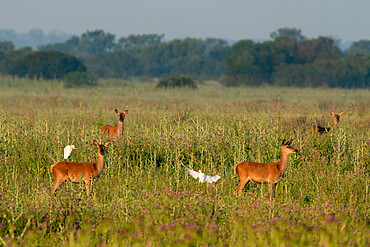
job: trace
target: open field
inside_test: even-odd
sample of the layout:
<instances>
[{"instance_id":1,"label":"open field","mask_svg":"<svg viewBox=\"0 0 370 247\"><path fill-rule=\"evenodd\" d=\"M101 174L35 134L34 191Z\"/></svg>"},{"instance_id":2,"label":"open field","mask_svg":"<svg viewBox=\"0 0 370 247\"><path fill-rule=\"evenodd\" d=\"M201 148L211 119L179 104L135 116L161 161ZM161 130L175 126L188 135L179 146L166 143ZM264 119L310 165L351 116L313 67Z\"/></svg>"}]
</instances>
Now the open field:
<instances>
[{"instance_id":1,"label":"open field","mask_svg":"<svg viewBox=\"0 0 370 247\"><path fill-rule=\"evenodd\" d=\"M75 246L94 246L99 244L113 246L287 246L368 246L370 242L370 159L369 152L370 90L273 88L225 88L210 82L197 89L155 90L155 84L114 80L100 81L98 88L80 89L63 89L61 83L22 79L0 78L0 245ZM108 140L100 136L100 127L105 124L117 125L116 108L122 111L128 109L123 137L108 145L103 173L97 182L93 184L91 198L86 197L85 185L66 183L51 197L50 190L54 180L50 171L50 165L63 159L63 147L72 143L78 148L69 159L76 162L96 162L97 148L91 144L94 139L101 143ZM280 143L285 139L295 138L292 145L299 153L290 155L290 162L284 177L280 182L276 197L270 200L267 185L248 184L239 198L233 195L238 182L233 165L244 160L260 162L278 161L280 157ZM218 173L222 178L214 185L198 184L181 165L181 162L195 170L201 170L207 174ZM338 127L323 136L311 132L313 125L329 127L333 120L329 111L344 112Z\"/></svg>"}]
</instances>

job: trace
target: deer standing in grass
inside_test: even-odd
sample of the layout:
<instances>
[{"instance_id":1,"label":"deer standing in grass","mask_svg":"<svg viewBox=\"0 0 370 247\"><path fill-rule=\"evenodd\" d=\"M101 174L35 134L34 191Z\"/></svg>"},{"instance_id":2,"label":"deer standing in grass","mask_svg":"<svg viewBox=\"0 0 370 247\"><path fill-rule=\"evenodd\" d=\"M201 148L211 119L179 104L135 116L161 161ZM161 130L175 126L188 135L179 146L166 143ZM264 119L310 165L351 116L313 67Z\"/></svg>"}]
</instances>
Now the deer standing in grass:
<instances>
[{"instance_id":1,"label":"deer standing in grass","mask_svg":"<svg viewBox=\"0 0 370 247\"><path fill-rule=\"evenodd\" d=\"M115 109L115 111L119 117L118 125L116 126L105 125L101 127L101 134L103 135L107 135L111 138L113 138L122 136L124 128L124 124L125 116L128 114L128 110L127 110L122 113Z\"/></svg>"},{"instance_id":2,"label":"deer standing in grass","mask_svg":"<svg viewBox=\"0 0 370 247\"><path fill-rule=\"evenodd\" d=\"M92 178L95 182L98 179L103 169L104 163L104 157L106 149L110 142L107 142L103 145L98 144L98 142L94 139L93 144L98 148L98 155L96 163L82 163L62 161L56 163L51 165L50 169L55 178L55 182L51 192L53 195L60 185L61 185L67 180L68 180L74 183L79 183L81 178L86 184L86 188L88 197L90 197L91 182Z\"/></svg>"},{"instance_id":3,"label":"deer standing in grass","mask_svg":"<svg viewBox=\"0 0 370 247\"><path fill-rule=\"evenodd\" d=\"M255 162L247 161L242 162L235 165L234 169L239 178L240 183L235 190L236 195L241 193L245 185L250 181L259 184L263 183L265 184L269 184L270 194L270 198L272 190L275 197L275 192L277 189L277 184L282 178L287 168L288 162L288 158L289 154L296 153L297 151L296 149L290 146L293 139L285 143L285 139L284 139L281 146L281 157L280 162L276 163L259 163Z\"/></svg>"},{"instance_id":4,"label":"deer standing in grass","mask_svg":"<svg viewBox=\"0 0 370 247\"><path fill-rule=\"evenodd\" d=\"M323 135L325 133L329 132L331 128L330 127L328 128L323 127L319 126L315 126L314 125L313 130L321 135ZM334 126L339 124L340 117L342 116L344 112L342 111L338 114L336 114L332 111L330 111L330 114L333 116Z\"/></svg>"}]
</instances>

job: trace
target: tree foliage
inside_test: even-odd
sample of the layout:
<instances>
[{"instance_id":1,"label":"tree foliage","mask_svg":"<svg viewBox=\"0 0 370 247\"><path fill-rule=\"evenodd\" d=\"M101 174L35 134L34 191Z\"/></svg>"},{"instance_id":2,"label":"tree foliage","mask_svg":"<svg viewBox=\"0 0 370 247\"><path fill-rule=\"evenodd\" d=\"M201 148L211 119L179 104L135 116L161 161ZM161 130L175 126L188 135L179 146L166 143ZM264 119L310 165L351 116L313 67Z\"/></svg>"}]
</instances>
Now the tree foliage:
<instances>
[{"instance_id":1,"label":"tree foliage","mask_svg":"<svg viewBox=\"0 0 370 247\"><path fill-rule=\"evenodd\" d=\"M270 36L273 39L275 39L282 36L285 36L293 38L295 41L299 41L304 39L305 38L302 34L300 29L292 28L279 28L279 29L271 33Z\"/></svg>"},{"instance_id":2,"label":"tree foliage","mask_svg":"<svg viewBox=\"0 0 370 247\"><path fill-rule=\"evenodd\" d=\"M356 42L353 42L349 48L346 52L348 54L360 53L361 54L369 54L370 52L370 40L360 40Z\"/></svg>"},{"instance_id":3,"label":"tree foliage","mask_svg":"<svg viewBox=\"0 0 370 247\"><path fill-rule=\"evenodd\" d=\"M14 46L15 47L13 42L9 41L0 41L0 52L14 50Z\"/></svg>"},{"instance_id":4,"label":"tree foliage","mask_svg":"<svg viewBox=\"0 0 370 247\"><path fill-rule=\"evenodd\" d=\"M76 58L72 56L58 52L54 51L38 51L20 58L16 60L12 66L9 71L10 74L19 76L20 77L25 77L49 79L62 78L67 74L71 72L78 71L86 71L86 66L80 61Z\"/></svg>"},{"instance_id":5,"label":"tree foliage","mask_svg":"<svg viewBox=\"0 0 370 247\"><path fill-rule=\"evenodd\" d=\"M231 56L225 61L227 69L222 82L226 85L253 85L269 84L289 86L293 85L298 86L316 86L345 87L349 88L356 87L368 87L370 78L369 75L370 68L367 56L360 53L344 56L332 38L328 37L319 37L316 39L303 39L297 30L290 35L285 35L285 29L273 33L274 40L261 43L256 43L250 40L242 40L234 44L231 48ZM363 42L361 45L355 44L355 47L364 47Z\"/></svg>"},{"instance_id":6,"label":"tree foliage","mask_svg":"<svg viewBox=\"0 0 370 247\"><path fill-rule=\"evenodd\" d=\"M23 57L32 53L33 51L31 47L25 47L15 50L0 51L0 72L3 73L8 74L15 61Z\"/></svg>"},{"instance_id":7,"label":"tree foliage","mask_svg":"<svg viewBox=\"0 0 370 247\"><path fill-rule=\"evenodd\" d=\"M116 52L117 51L137 51L142 49L147 46L152 45L156 45L162 42L162 40L164 37L164 35L150 34L144 34L142 35L130 35L127 37L123 37L119 39L118 43L115 47Z\"/></svg>"},{"instance_id":8,"label":"tree foliage","mask_svg":"<svg viewBox=\"0 0 370 247\"><path fill-rule=\"evenodd\" d=\"M43 51L54 50L75 55L87 65L90 71L98 77L106 78L111 77L125 78L135 76L140 76L159 77L170 74L182 74L206 78L219 78L225 71L225 65L222 59L230 53L230 47L226 41L219 39L208 39L204 40L188 38L183 40L177 39L166 42L163 41L164 35L151 34L137 35L132 35L120 38L117 44L114 43L114 35L98 30L96 31L88 32L79 37L72 37L64 43L53 44L39 47Z\"/></svg>"},{"instance_id":9,"label":"tree foliage","mask_svg":"<svg viewBox=\"0 0 370 247\"><path fill-rule=\"evenodd\" d=\"M370 64L369 59L369 40L355 41L346 52L342 52L333 38L323 36L312 39L305 38L300 29L292 28L280 28L270 34L271 40L260 42L255 42L251 40L241 40L231 45L223 39L199 39L189 38L166 41L163 34L152 34L132 35L122 37L115 41L115 36L102 30L88 31L80 36L72 36L65 42L40 46L39 50L44 52L55 51L68 54L83 62L91 73L98 78L163 77L175 74L198 79L221 79L225 85L244 85L255 86L266 84L292 86L369 87ZM0 72L32 76L53 77L61 76L54 71L49 73L50 68L42 68L43 60L38 64L33 64L24 58L35 52L25 50L21 51L12 50L10 46L4 46L3 51L0 50ZM41 74L34 73L35 66ZM53 66L52 58L48 63ZM35 31L34 36L39 36Z\"/></svg>"},{"instance_id":10,"label":"tree foliage","mask_svg":"<svg viewBox=\"0 0 370 247\"><path fill-rule=\"evenodd\" d=\"M191 88L195 89L197 86L195 82L189 77L182 76L178 76L172 75L173 76L169 76L161 80L160 81L157 86L157 88L179 88L184 87Z\"/></svg>"}]
</instances>

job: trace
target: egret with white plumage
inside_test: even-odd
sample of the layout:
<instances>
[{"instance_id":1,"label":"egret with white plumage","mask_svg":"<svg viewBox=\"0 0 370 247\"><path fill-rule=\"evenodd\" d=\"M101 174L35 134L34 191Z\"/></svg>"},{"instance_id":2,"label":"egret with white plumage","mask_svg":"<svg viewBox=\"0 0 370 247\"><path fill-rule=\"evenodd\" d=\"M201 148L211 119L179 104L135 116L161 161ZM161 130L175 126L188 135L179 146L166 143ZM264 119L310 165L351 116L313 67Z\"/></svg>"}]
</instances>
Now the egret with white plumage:
<instances>
[{"instance_id":1,"label":"egret with white plumage","mask_svg":"<svg viewBox=\"0 0 370 247\"><path fill-rule=\"evenodd\" d=\"M64 159L66 159L71 155L72 151L78 149L73 145L67 145L64 149Z\"/></svg>"},{"instance_id":2,"label":"egret with white plumage","mask_svg":"<svg viewBox=\"0 0 370 247\"><path fill-rule=\"evenodd\" d=\"M200 169L199 172L193 171L195 170L190 169L183 164L182 164L187 170L191 176L195 178L195 179L199 179L199 183L211 183L215 182L221 178L219 175L214 176L210 176L203 173L202 173Z\"/></svg>"}]
</instances>

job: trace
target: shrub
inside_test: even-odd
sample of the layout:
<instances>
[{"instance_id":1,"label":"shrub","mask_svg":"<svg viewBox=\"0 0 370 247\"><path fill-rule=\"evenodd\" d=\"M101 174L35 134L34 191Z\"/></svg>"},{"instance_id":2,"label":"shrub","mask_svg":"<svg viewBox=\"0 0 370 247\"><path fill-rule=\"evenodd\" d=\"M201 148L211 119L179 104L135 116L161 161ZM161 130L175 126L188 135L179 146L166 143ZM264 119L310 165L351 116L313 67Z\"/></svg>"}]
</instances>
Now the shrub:
<instances>
[{"instance_id":1,"label":"shrub","mask_svg":"<svg viewBox=\"0 0 370 247\"><path fill-rule=\"evenodd\" d=\"M196 84L191 78L182 76L170 76L161 80L157 86L157 88L172 88L187 87L195 89L197 86Z\"/></svg>"},{"instance_id":2,"label":"shrub","mask_svg":"<svg viewBox=\"0 0 370 247\"><path fill-rule=\"evenodd\" d=\"M65 87L72 87L91 86L97 86L97 80L93 75L86 72L82 72L76 71L77 72L72 72L67 74L64 78L65 83Z\"/></svg>"}]
</instances>

